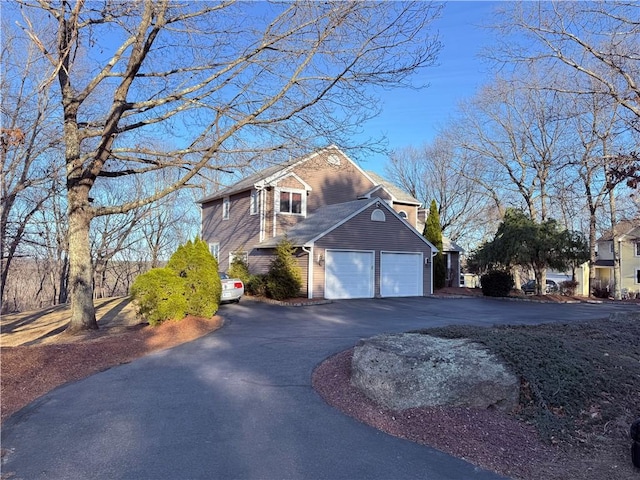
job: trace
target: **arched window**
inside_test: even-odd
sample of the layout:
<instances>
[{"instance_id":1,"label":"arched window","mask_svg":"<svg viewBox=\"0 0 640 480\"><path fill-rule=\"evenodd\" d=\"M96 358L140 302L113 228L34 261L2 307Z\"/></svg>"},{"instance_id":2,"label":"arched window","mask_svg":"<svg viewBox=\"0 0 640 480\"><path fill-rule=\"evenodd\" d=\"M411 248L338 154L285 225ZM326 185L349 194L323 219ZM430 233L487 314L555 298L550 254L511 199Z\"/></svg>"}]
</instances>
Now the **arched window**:
<instances>
[{"instance_id":1,"label":"arched window","mask_svg":"<svg viewBox=\"0 0 640 480\"><path fill-rule=\"evenodd\" d=\"M384 222L386 221L386 217L384 212L380 209L377 209L372 212L371 217L371 221Z\"/></svg>"},{"instance_id":2,"label":"arched window","mask_svg":"<svg viewBox=\"0 0 640 480\"><path fill-rule=\"evenodd\" d=\"M408 216L406 212L402 210L398 212L399 216L404 219L407 219Z\"/></svg>"}]
</instances>

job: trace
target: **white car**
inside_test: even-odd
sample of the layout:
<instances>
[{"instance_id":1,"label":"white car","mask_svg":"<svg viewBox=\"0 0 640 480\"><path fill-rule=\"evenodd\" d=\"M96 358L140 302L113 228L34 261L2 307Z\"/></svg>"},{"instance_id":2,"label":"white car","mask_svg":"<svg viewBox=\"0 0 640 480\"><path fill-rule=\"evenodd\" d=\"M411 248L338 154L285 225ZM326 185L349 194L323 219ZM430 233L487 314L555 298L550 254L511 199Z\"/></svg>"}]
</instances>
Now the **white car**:
<instances>
[{"instance_id":1,"label":"white car","mask_svg":"<svg viewBox=\"0 0 640 480\"><path fill-rule=\"evenodd\" d=\"M243 282L239 279L235 278L230 278L226 273L220 272L219 275L221 280L222 288L221 298L221 302L232 302L239 303L240 299L244 293L244 286Z\"/></svg>"}]
</instances>

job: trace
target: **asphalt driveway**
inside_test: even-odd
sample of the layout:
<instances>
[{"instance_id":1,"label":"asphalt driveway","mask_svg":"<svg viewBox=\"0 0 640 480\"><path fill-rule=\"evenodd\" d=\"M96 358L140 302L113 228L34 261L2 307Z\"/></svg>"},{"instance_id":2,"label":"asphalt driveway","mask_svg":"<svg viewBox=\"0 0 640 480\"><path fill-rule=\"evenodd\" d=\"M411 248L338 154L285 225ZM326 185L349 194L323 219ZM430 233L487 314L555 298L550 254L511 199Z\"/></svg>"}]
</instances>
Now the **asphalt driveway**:
<instances>
[{"instance_id":1,"label":"asphalt driveway","mask_svg":"<svg viewBox=\"0 0 640 480\"><path fill-rule=\"evenodd\" d=\"M498 323L529 324L545 321L570 321L607 317L612 311L637 310L635 305L546 304L477 299L412 299L355 300L302 308L282 307L249 301L223 306L220 311L227 323L221 330L188 344L134 361L55 390L6 420L2 430L2 448L9 451L2 469L3 476L14 472L17 479L57 478L74 479L229 479L233 478L270 479L405 479L493 479L501 477L427 447L394 438L345 416L327 405L312 391L310 377L315 366L329 355L353 346L358 339L382 333L458 323L489 325Z\"/></svg>"}]
</instances>

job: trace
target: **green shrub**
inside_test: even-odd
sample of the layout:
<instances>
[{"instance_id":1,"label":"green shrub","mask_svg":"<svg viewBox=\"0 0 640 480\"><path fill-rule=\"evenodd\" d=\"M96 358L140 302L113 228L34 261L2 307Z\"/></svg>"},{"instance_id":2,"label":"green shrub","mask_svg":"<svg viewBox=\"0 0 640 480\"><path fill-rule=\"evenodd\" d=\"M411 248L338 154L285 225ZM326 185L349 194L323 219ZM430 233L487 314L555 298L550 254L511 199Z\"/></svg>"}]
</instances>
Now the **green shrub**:
<instances>
[{"instance_id":1,"label":"green shrub","mask_svg":"<svg viewBox=\"0 0 640 480\"><path fill-rule=\"evenodd\" d=\"M245 285L245 290L249 295L265 297L266 295L266 280L267 276L263 274L256 275L250 275Z\"/></svg>"},{"instance_id":2,"label":"green shrub","mask_svg":"<svg viewBox=\"0 0 640 480\"><path fill-rule=\"evenodd\" d=\"M295 248L291 242L286 239L280 242L276 248L276 256L272 262L266 280L266 292L268 297L278 300L282 300L298 296L302 285L301 272L293 256Z\"/></svg>"},{"instance_id":3,"label":"green shrub","mask_svg":"<svg viewBox=\"0 0 640 480\"><path fill-rule=\"evenodd\" d=\"M251 277L247 263L243 260L240 255L236 255L233 260L227 273L231 278L239 278L246 285Z\"/></svg>"},{"instance_id":4,"label":"green shrub","mask_svg":"<svg viewBox=\"0 0 640 480\"><path fill-rule=\"evenodd\" d=\"M211 254L206 243L198 238L179 247L169 260L167 267L172 270L179 276L184 279L187 305L187 313L196 316L208 318L212 317L218 309L221 293L221 283L218 273L218 262Z\"/></svg>"},{"instance_id":5,"label":"green shrub","mask_svg":"<svg viewBox=\"0 0 640 480\"><path fill-rule=\"evenodd\" d=\"M508 272L500 270L492 270L481 277L481 283L483 295L494 297L507 297L514 286L514 281L512 275Z\"/></svg>"},{"instance_id":6,"label":"green shrub","mask_svg":"<svg viewBox=\"0 0 640 480\"><path fill-rule=\"evenodd\" d=\"M147 320L150 325L157 325L167 320L180 320L186 315L187 307L187 301L185 295L185 281L169 268L156 268L138 276L131 287L131 294L137 306L137 313Z\"/></svg>"}]
</instances>

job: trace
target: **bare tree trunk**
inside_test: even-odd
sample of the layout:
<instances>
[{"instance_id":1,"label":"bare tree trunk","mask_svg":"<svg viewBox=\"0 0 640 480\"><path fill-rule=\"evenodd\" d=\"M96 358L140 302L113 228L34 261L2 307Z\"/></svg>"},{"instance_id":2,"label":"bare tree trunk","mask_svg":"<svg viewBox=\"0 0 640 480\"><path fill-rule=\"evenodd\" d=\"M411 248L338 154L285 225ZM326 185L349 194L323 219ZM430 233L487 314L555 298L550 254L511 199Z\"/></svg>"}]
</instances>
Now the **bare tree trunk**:
<instances>
[{"instance_id":1,"label":"bare tree trunk","mask_svg":"<svg viewBox=\"0 0 640 480\"><path fill-rule=\"evenodd\" d=\"M589 227L589 275L588 296L591 296L595 285L595 281L596 277L595 273L596 253L596 219L595 212L590 212Z\"/></svg>"},{"instance_id":2,"label":"bare tree trunk","mask_svg":"<svg viewBox=\"0 0 640 480\"><path fill-rule=\"evenodd\" d=\"M68 287L69 267L69 263L68 259L65 255L61 260L61 265L59 275L59 285L58 289L59 293L57 301L58 301L58 304L62 304L67 303L68 299Z\"/></svg>"},{"instance_id":3,"label":"bare tree trunk","mask_svg":"<svg viewBox=\"0 0 640 480\"><path fill-rule=\"evenodd\" d=\"M72 306L70 323L65 331L72 333L84 330L98 329L93 301L93 276L90 250L89 229L92 215L88 208L74 207L77 203L71 198L74 193L72 189L69 194L69 274L70 292L70 298Z\"/></svg>"},{"instance_id":4,"label":"bare tree trunk","mask_svg":"<svg viewBox=\"0 0 640 480\"><path fill-rule=\"evenodd\" d=\"M616 225L617 225L615 199L613 188L611 188L609 192L609 202L611 219L612 231L613 253L614 266L613 267L614 289L614 299L619 300L621 299L620 272L620 246L618 241Z\"/></svg>"},{"instance_id":5,"label":"bare tree trunk","mask_svg":"<svg viewBox=\"0 0 640 480\"><path fill-rule=\"evenodd\" d=\"M620 290L620 246L618 242L616 224L617 226L616 211L616 199L614 191L615 186L611 180L611 176L607 168L605 166L605 178L609 187L609 213L611 216L611 240L613 244L613 298L619 301L622 297L622 293Z\"/></svg>"}]
</instances>

